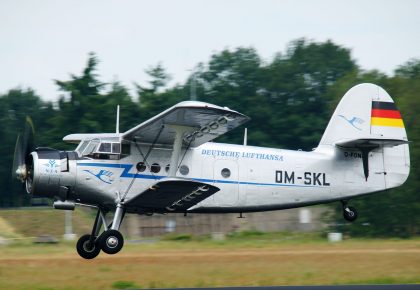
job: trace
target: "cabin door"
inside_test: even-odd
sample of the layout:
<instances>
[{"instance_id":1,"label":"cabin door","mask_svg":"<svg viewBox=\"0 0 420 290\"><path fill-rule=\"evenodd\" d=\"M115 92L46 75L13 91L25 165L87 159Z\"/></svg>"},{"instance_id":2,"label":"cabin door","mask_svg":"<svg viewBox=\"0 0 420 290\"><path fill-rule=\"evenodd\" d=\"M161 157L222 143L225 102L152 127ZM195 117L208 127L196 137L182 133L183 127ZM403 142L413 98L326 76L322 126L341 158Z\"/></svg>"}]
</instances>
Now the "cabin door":
<instances>
[{"instance_id":1,"label":"cabin door","mask_svg":"<svg viewBox=\"0 0 420 290\"><path fill-rule=\"evenodd\" d=\"M220 160L215 160L213 168L213 179L214 185L220 188L221 190L215 194L214 199L216 205L225 206L232 206L237 205L239 197L239 184L238 180L239 178L239 168L236 160L218 159Z\"/></svg>"}]
</instances>

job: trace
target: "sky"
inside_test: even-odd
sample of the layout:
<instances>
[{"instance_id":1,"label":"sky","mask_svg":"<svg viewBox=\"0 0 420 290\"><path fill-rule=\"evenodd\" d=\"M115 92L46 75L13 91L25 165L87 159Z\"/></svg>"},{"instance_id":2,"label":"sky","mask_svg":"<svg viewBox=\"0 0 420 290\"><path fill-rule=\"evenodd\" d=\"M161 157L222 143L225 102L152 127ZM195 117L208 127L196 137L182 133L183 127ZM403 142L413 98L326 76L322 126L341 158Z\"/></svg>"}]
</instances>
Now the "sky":
<instances>
[{"instance_id":1,"label":"sky","mask_svg":"<svg viewBox=\"0 0 420 290\"><path fill-rule=\"evenodd\" d=\"M331 39L334 43L350 49L357 64L366 70L376 69L390 75L400 65L413 58L420 58L420 1L415 0L375 1L354 0L350 1L324 0L253 0L156 0L152 1L134 0L0 0L0 95L15 87L32 88L45 100L57 100L60 94L53 80L68 80L71 74L80 74L86 63L89 52L95 52L100 60L98 71L101 82L119 81L133 90L133 82L146 86L148 79L145 70L159 63L163 65L172 78L170 85L185 82L194 67L200 62L207 63L211 55L225 49L253 46L265 62L269 62L277 52L285 52L288 42L303 37L318 42L322 42Z\"/></svg>"}]
</instances>

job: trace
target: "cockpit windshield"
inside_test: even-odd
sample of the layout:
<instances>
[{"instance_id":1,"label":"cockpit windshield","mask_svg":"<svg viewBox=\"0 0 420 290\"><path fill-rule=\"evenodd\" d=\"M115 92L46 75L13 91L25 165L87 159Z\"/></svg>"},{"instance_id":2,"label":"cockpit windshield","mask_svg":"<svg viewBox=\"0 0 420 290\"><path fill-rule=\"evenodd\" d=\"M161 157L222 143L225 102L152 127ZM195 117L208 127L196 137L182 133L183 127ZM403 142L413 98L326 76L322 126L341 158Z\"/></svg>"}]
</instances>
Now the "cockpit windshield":
<instances>
[{"instance_id":1,"label":"cockpit windshield","mask_svg":"<svg viewBox=\"0 0 420 290\"><path fill-rule=\"evenodd\" d=\"M89 143L89 141L82 141L76 149L76 152L79 153L80 156L81 154L86 147Z\"/></svg>"},{"instance_id":2,"label":"cockpit windshield","mask_svg":"<svg viewBox=\"0 0 420 290\"><path fill-rule=\"evenodd\" d=\"M82 153L82 155L89 155L93 153L96 149L98 146L100 142L98 139L93 139L95 140L92 140L88 143L83 151L81 151Z\"/></svg>"},{"instance_id":3,"label":"cockpit windshield","mask_svg":"<svg viewBox=\"0 0 420 290\"><path fill-rule=\"evenodd\" d=\"M103 141L99 139L94 139L92 140L88 140L82 141L76 149L76 151L80 157L87 156L99 159L119 159L121 154L125 155L129 154L130 150L130 144L122 144L118 142L107 141Z\"/></svg>"}]
</instances>

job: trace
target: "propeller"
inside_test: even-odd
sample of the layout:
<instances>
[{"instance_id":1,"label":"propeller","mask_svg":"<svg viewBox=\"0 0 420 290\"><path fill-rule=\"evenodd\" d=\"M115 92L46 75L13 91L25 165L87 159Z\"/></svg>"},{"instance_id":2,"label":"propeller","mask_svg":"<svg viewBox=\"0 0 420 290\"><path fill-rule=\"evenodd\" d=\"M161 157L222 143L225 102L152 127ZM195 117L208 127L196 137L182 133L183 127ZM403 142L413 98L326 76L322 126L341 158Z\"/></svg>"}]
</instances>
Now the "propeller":
<instances>
[{"instance_id":1,"label":"propeller","mask_svg":"<svg viewBox=\"0 0 420 290\"><path fill-rule=\"evenodd\" d=\"M31 118L27 115L25 122L25 127L23 133L18 135L16 141L14 155L12 171L12 175L14 176L23 183L26 183L26 190L30 192L30 187L32 183L33 173L33 164L31 158L30 153L35 150L34 136L35 132L33 123Z\"/></svg>"}]
</instances>

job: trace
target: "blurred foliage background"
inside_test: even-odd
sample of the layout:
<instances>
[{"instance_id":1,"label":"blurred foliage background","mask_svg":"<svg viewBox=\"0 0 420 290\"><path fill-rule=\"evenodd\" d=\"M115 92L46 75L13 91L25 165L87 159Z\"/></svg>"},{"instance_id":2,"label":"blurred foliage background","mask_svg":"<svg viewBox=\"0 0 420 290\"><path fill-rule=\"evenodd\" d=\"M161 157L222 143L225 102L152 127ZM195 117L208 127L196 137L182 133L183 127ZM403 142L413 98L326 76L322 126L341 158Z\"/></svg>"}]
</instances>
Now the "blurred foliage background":
<instances>
[{"instance_id":1,"label":"blurred foliage background","mask_svg":"<svg viewBox=\"0 0 420 290\"><path fill-rule=\"evenodd\" d=\"M195 79L196 93L198 100L232 108L251 117L252 121L248 123L248 145L308 150L316 147L335 107L348 89L361 82L370 82L382 86L394 99L403 116L410 142L411 172L407 183L402 187L351 201L360 213L359 219L350 227L345 227L344 231L355 236L410 237L420 234L420 197L419 165L420 151L418 147L420 136L417 114L420 110L420 60L413 59L402 65L390 77L378 71L364 71L351 56L351 51L330 41L320 43L299 39L290 43L284 53L279 53L269 62L262 60L253 47L240 47L233 50L227 49L212 55L207 63L199 63L186 83L168 86L170 76L160 63L146 70L150 78L148 84L135 84L136 89L134 93L119 82L105 83L97 74L98 57L93 53L89 53L86 66L79 75L71 74L67 80L54 80L61 92L58 102L46 102L30 88L15 88L0 96L1 139L0 150L0 207L16 207L30 205L30 198L12 176L12 160L17 134L23 130L25 116L31 116L35 125L37 145L62 149L73 149L61 141L62 137L71 133L98 132L115 132L115 114L117 103L121 106L120 130L124 131L155 115L178 102L190 99L191 82ZM242 143L243 131L238 129L218 139L219 142ZM341 205L337 204L336 214L331 217L332 221L341 220Z\"/></svg>"}]
</instances>

